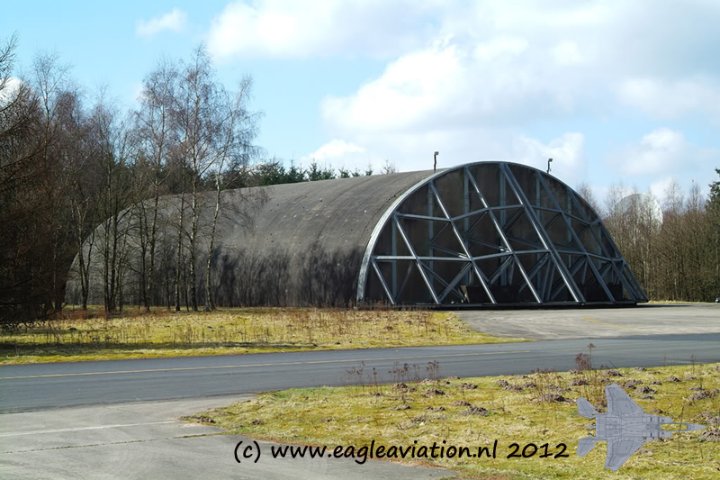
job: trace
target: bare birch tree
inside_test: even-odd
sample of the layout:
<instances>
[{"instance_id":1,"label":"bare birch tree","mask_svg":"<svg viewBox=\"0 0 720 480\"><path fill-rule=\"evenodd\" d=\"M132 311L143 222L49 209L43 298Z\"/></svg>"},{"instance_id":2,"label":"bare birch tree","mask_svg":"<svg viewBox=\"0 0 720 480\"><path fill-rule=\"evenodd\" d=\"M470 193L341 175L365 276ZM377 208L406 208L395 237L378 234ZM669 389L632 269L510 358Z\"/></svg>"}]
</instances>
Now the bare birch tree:
<instances>
[{"instance_id":1,"label":"bare birch tree","mask_svg":"<svg viewBox=\"0 0 720 480\"><path fill-rule=\"evenodd\" d=\"M160 196L168 191L165 184L168 174L168 155L173 146L174 139L171 113L173 106L175 82L178 73L173 65L167 62L162 62L159 67L148 75L144 81L140 107L134 114L135 127L134 134L137 149L135 167L142 179L140 186L136 185L136 189L140 194L137 202L140 255L140 288L143 305L148 312L155 292L155 268L160 209ZM150 200L146 202L146 196L150 196Z\"/></svg>"},{"instance_id":2,"label":"bare birch tree","mask_svg":"<svg viewBox=\"0 0 720 480\"><path fill-rule=\"evenodd\" d=\"M249 112L246 107L251 82L247 78L241 83L239 91L234 95L229 94L217 79L208 55L204 47L196 49L190 62L185 63L178 82L174 118L178 141L178 153L186 165L190 179L188 253L188 276L190 303L193 310L198 310L198 286L199 246L203 228L208 229L207 237L208 249L205 264L205 308L212 308L210 285L211 269L217 221L221 207L222 173L228 162L246 161L252 150L251 142L255 134L256 115ZM201 225L204 198L202 190L208 176L214 178L215 202L212 219L209 225Z\"/></svg>"}]
</instances>

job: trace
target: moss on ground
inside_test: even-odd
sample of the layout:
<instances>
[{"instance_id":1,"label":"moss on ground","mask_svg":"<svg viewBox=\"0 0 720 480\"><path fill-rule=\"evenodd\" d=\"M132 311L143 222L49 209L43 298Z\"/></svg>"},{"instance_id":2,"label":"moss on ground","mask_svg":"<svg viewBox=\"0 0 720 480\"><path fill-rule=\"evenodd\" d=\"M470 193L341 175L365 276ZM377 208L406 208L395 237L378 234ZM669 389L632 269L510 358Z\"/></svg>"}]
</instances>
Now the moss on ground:
<instances>
[{"instance_id":1,"label":"moss on ground","mask_svg":"<svg viewBox=\"0 0 720 480\"><path fill-rule=\"evenodd\" d=\"M348 372L364 385L352 387L297 389L262 394L249 401L202 413L194 418L219 426L230 433L288 444L363 446L375 440L376 445L396 446L441 444L468 447L490 446L498 439L497 458L473 458L433 460L428 463L454 470L460 478L483 479L606 479L678 479L720 479L720 364L640 369L587 370L570 373L539 372L526 376L410 381L415 375L412 368L396 369L393 373L395 384L374 384L373 376L359 368ZM670 416L677 421L701 423L708 427L702 432L675 433L671 440L647 442L617 473L603 469L607 447L601 442L585 459L575 455L578 439L593 432L592 421L578 416L574 401L582 395L602 409L604 385L618 382L647 413ZM531 443L540 447L539 453L529 458L506 458L514 441L522 447ZM559 443L567 446L568 458L539 457L546 442L550 452L559 453ZM429 368L428 373L437 373L437 365Z\"/></svg>"},{"instance_id":2,"label":"moss on ground","mask_svg":"<svg viewBox=\"0 0 720 480\"><path fill-rule=\"evenodd\" d=\"M313 350L509 342L518 339L498 338L473 331L452 313L423 311L315 309L306 308L280 309L249 308L245 309L227 309L210 312L170 312L159 310L152 313L128 312L125 316L106 319L102 317L82 318L70 317L36 324L14 331L0 333L0 364L142 358Z\"/></svg>"}]
</instances>

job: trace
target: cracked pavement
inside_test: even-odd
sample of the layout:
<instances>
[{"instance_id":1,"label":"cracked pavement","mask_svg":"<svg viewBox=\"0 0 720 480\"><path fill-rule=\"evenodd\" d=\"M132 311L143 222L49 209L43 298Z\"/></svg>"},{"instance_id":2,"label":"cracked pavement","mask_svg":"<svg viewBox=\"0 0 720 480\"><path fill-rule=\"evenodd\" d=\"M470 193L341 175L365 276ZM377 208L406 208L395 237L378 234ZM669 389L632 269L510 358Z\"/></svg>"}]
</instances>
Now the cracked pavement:
<instances>
[{"instance_id":1,"label":"cracked pavement","mask_svg":"<svg viewBox=\"0 0 720 480\"><path fill-rule=\"evenodd\" d=\"M452 476L449 472L439 469L368 460L361 466L350 459L271 459L268 443L260 442L263 455L258 463L236 463L234 456L235 445L244 437L222 434L217 428L180 421L181 416L251 398L247 396L224 397L65 408L2 415L0 426L0 468L3 478L43 480L48 479L177 479L182 478L233 479L328 479L341 478L345 480L390 479L437 479Z\"/></svg>"}]
</instances>

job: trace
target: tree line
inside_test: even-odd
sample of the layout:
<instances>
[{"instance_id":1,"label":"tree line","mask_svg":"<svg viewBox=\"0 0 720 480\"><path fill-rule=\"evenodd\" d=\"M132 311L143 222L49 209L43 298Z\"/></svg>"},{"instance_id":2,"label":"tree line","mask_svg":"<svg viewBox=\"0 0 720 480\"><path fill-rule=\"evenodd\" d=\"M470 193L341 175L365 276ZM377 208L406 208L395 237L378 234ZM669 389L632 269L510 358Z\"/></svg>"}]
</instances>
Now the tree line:
<instances>
[{"instance_id":1,"label":"tree line","mask_svg":"<svg viewBox=\"0 0 720 480\"><path fill-rule=\"evenodd\" d=\"M620 184L610 188L604 207L594 201L586 188L582 193L594 203L594 208L603 215L605 224L650 299L678 301L713 301L720 296L720 169L715 169L718 178L710 183L709 197L703 198L699 184L695 184L685 193L676 182L671 183L664 194L664 198L656 198L650 193L628 193Z\"/></svg>"}]
</instances>

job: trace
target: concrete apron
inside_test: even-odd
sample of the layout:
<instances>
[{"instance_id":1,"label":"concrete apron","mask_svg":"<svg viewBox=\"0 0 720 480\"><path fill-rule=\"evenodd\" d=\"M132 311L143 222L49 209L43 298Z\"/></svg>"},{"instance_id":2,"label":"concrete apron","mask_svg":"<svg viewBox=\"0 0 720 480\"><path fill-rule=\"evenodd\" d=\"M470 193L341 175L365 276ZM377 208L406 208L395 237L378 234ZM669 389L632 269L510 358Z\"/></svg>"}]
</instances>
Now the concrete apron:
<instances>
[{"instance_id":1,"label":"concrete apron","mask_svg":"<svg viewBox=\"0 0 720 480\"><path fill-rule=\"evenodd\" d=\"M431 479L447 477L450 472L439 469L403 466L396 464L369 460L360 466L351 459L271 459L269 443L259 442L262 454L259 462L244 461L240 465L235 459L235 447L240 440L250 443L252 439L222 434L216 428L183 422L179 417L251 398L246 396L197 399L67 408L0 415L0 468L3 478L24 479L183 479L187 478L280 479Z\"/></svg>"}]
</instances>

